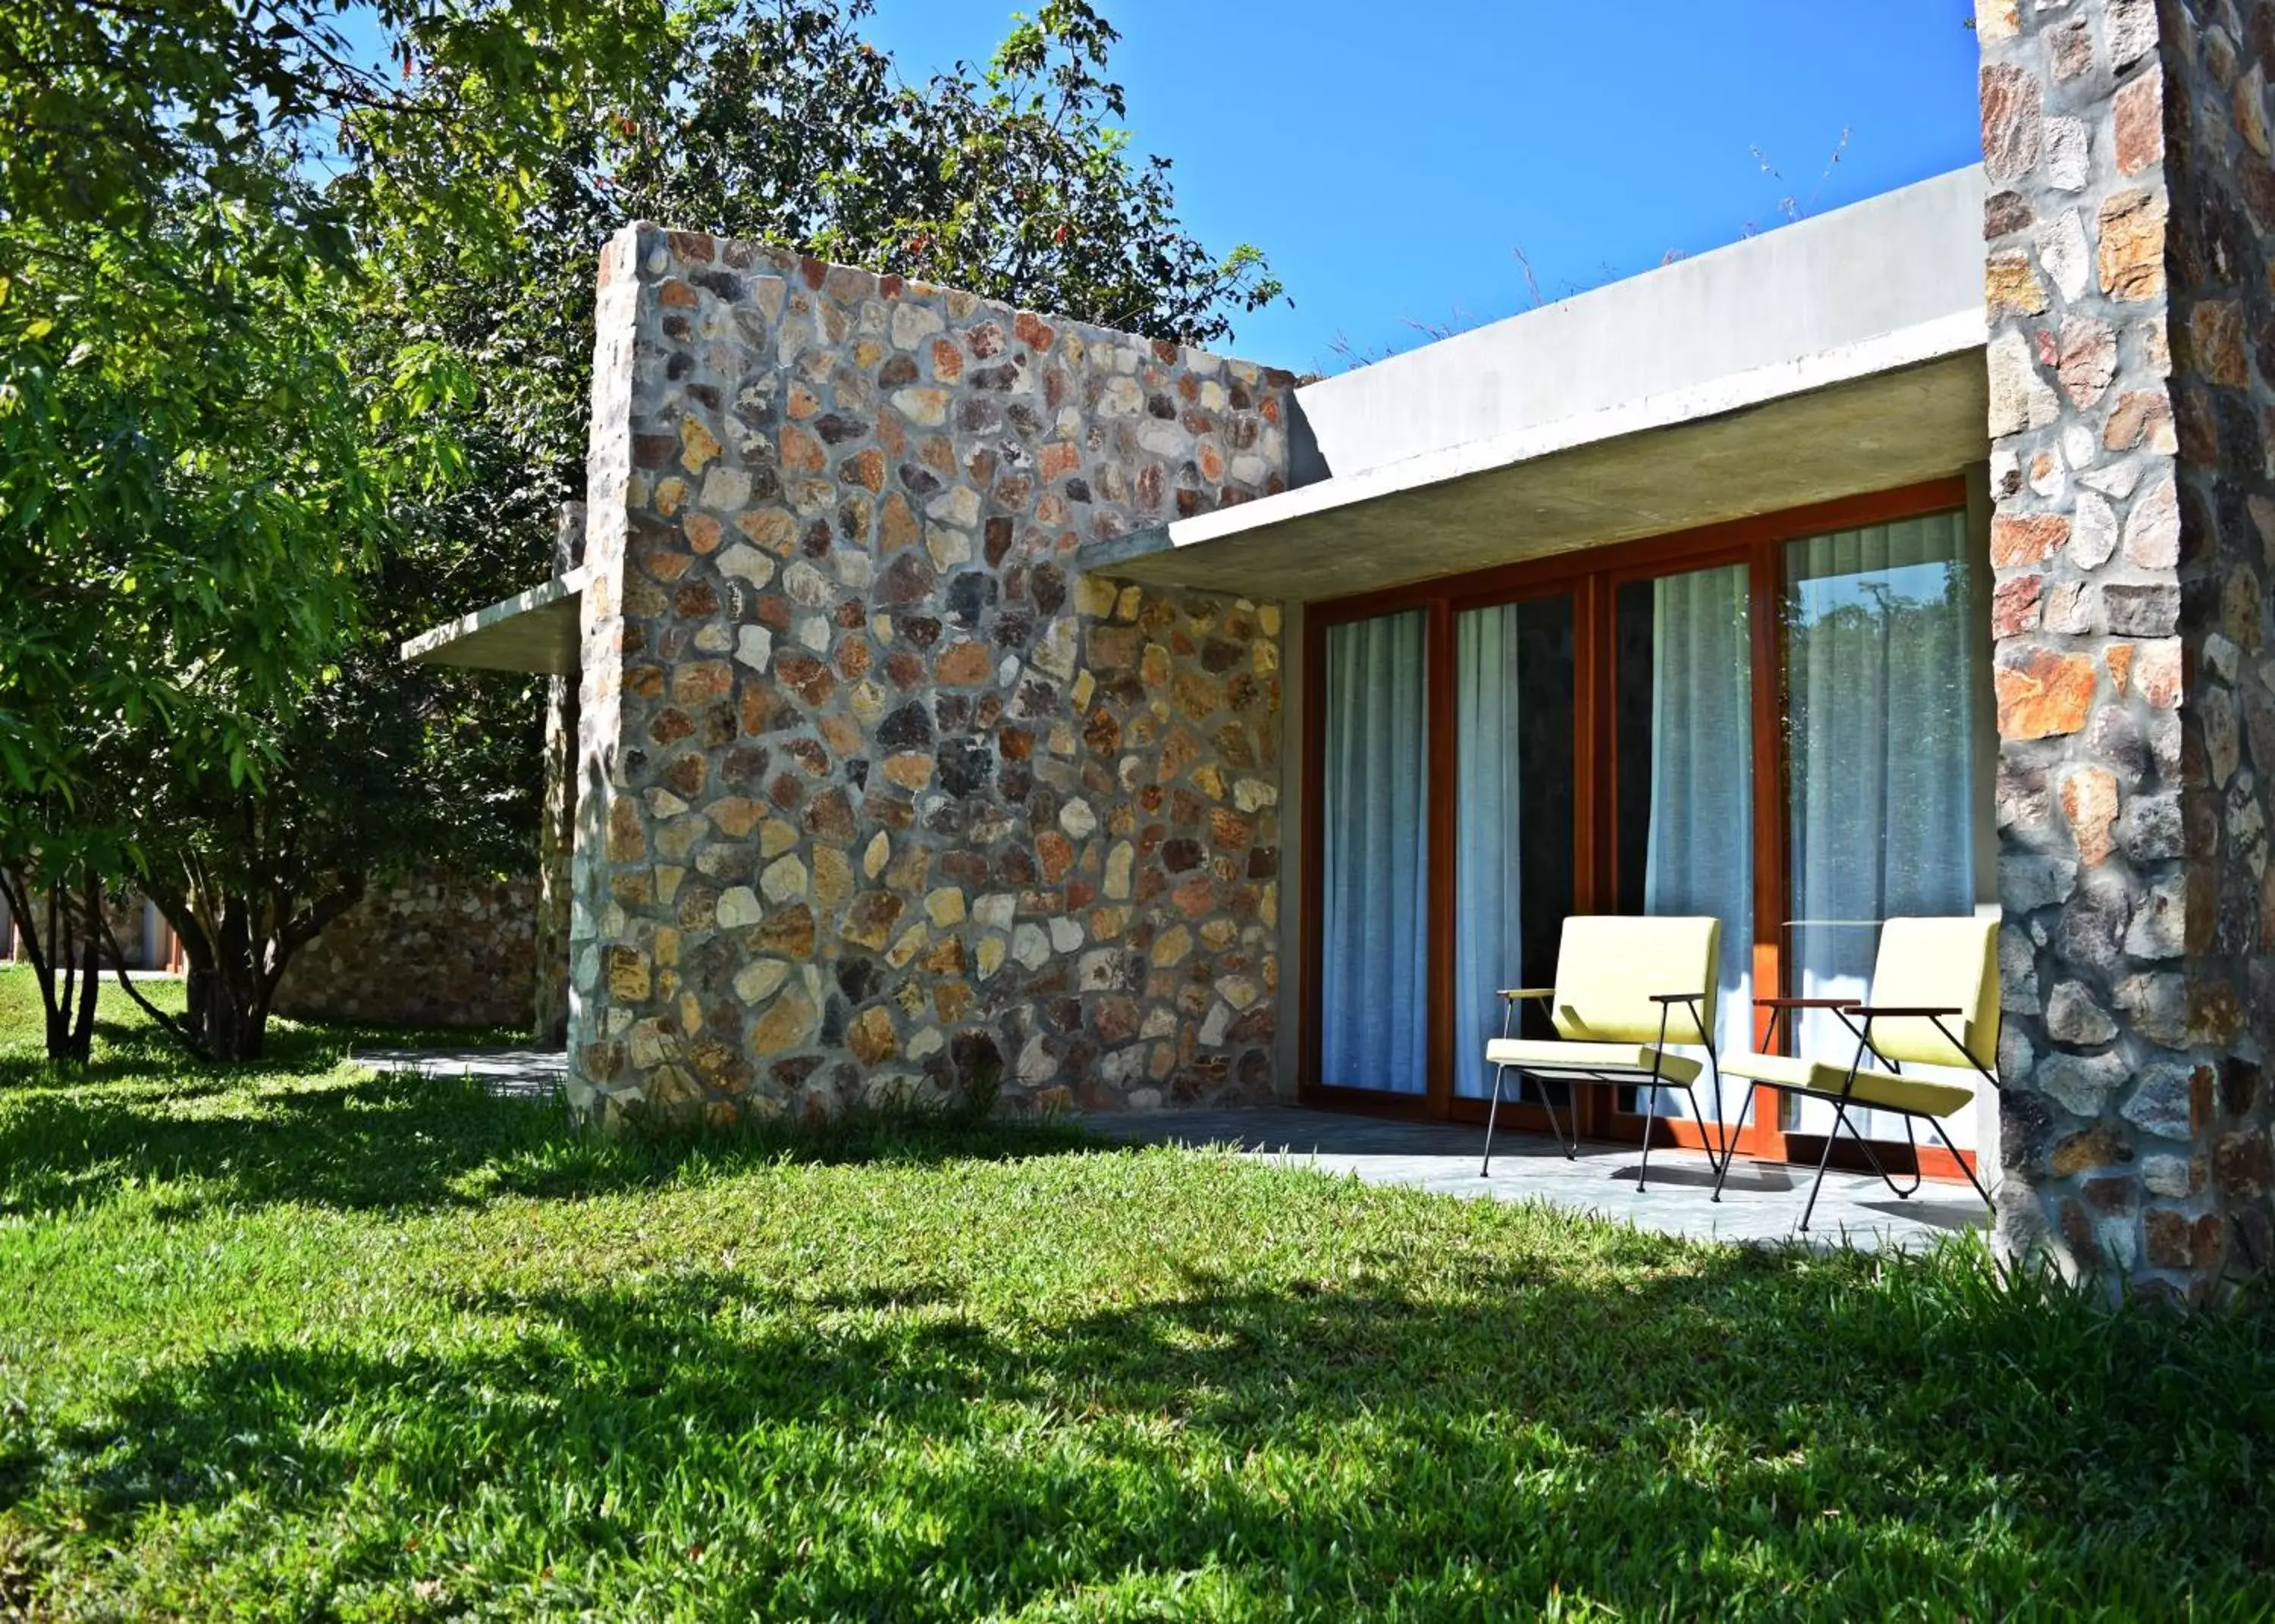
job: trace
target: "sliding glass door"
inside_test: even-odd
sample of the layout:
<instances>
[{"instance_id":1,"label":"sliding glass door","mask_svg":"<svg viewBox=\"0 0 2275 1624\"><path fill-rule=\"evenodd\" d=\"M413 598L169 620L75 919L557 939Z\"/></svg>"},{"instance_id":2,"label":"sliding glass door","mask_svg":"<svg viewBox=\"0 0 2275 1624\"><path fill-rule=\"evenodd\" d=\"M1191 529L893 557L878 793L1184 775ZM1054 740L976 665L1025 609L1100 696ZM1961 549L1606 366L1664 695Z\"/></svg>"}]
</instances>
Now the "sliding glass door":
<instances>
[{"instance_id":1,"label":"sliding glass door","mask_svg":"<svg viewBox=\"0 0 2275 1624\"><path fill-rule=\"evenodd\" d=\"M1426 905L1428 765L1425 696L1427 617L1419 610L1332 626L1326 637L1320 987L1320 1080L1328 1086L1398 1095L1425 1092L1429 960Z\"/></svg>"},{"instance_id":2,"label":"sliding glass door","mask_svg":"<svg viewBox=\"0 0 2275 1624\"><path fill-rule=\"evenodd\" d=\"M1962 487L1955 481L1312 608L1306 636L1304 1089L1430 1115L1477 1116L1493 1083L1484 1048L1507 1018L1499 988L1553 984L1563 920L1578 913L1704 915L1722 921L1714 1020L1723 1050L1754 1047L1765 1035L1754 993L1862 997L1884 918L1972 911L1988 835L1989 643ZM1779 1157L1788 1136L1821 1135L1825 1112L1775 1102L1745 1129L1742 1149ZM1579 1121L1595 1137L1639 1136L1643 1100L1585 1090ZM1845 1060L1854 1040L1822 1014L1780 1042ZM1548 1008L1531 1003L1518 1014L1525 1035L1553 1035ZM1705 1124L1675 1122L1678 1142L1715 1137ZM1687 1116L1682 1099L1661 1095L1660 1117Z\"/></svg>"},{"instance_id":3,"label":"sliding glass door","mask_svg":"<svg viewBox=\"0 0 2275 1624\"><path fill-rule=\"evenodd\" d=\"M1753 681L1749 567L1740 563L1624 582L1617 590L1614 726L1616 760L1614 912L1647 915L1712 917L1722 922L1715 1017L1717 1034L1749 1033L1757 839L1753 800ZM1656 1107L1662 1115L1688 1115L1682 1097L1661 1092ZM1713 1110L1712 1089L1697 1101L1702 1111ZM1739 1101L1725 1102L1725 1116L1735 1115Z\"/></svg>"},{"instance_id":4,"label":"sliding glass door","mask_svg":"<svg viewBox=\"0 0 2275 1624\"><path fill-rule=\"evenodd\" d=\"M1787 930L1788 979L1795 996L1866 997L1880 922L1894 916L1970 914L1976 903L1975 843L1980 797L1978 695L1989 648L1971 587L1963 513L1943 513L1798 540L1788 545L1783 616L1791 912ZM1798 1026L1799 1053L1846 1059L1856 1049L1856 1039L1832 1012L1808 1011ZM1821 1102L1796 1100L1788 1108L1788 1130L1815 1136L1830 1130L1833 1112ZM1903 1137L1902 1121L1863 1113L1866 1135ZM1971 1137L1973 1122L1963 1119L1953 1126Z\"/></svg>"},{"instance_id":5,"label":"sliding glass door","mask_svg":"<svg viewBox=\"0 0 2275 1624\"><path fill-rule=\"evenodd\" d=\"M1464 1099L1488 1098L1493 1078L1485 1061L1485 1043L1502 1032L1506 1013L1498 989L1552 982L1563 919L1575 910L1574 812L1575 601L1570 594L1463 611L1455 616L1455 794L1454 1094ZM1518 1011L1524 1036L1553 1036L1546 1008L1531 1002Z\"/></svg>"}]
</instances>

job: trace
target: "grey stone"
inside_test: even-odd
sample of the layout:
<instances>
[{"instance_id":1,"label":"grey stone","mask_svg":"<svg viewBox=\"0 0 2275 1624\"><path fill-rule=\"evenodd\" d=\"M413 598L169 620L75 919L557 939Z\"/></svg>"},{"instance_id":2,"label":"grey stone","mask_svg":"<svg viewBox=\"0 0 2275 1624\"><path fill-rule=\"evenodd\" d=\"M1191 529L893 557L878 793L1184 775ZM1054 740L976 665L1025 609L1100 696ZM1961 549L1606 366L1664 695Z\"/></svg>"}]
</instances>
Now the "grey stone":
<instances>
[{"instance_id":1,"label":"grey stone","mask_svg":"<svg viewBox=\"0 0 2275 1624\"><path fill-rule=\"evenodd\" d=\"M2058 983L2048 999L2045 1017L2047 1033L2054 1041L2076 1047L2095 1047L2110 1042L2118 1034L2118 1025L2095 1001L2084 986L2075 980Z\"/></svg>"},{"instance_id":2,"label":"grey stone","mask_svg":"<svg viewBox=\"0 0 2275 1624\"><path fill-rule=\"evenodd\" d=\"M2057 1054L2047 1057L2039 1063L2034 1078L2037 1091L2056 1101L2073 1114L2090 1121L2100 1117L2110 1098L2127 1077L2126 1061L2113 1054L2083 1056Z\"/></svg>"},{"instance_id":3,"label":"grey stone","mask_svg":"<svg viewBox=\"0 0 2275 1624\"><path fill-rule=\"evenodd\" d=\"M2188 989L2185 976L2171 972L2153 972L2131 975L2120 981L2114 989L2115 1001L2136 1034L2162 1047L2179 1048L2186 1046L2188 1037Z\"/></svg>"},{"instance_id":4,"label":"grey stone","mask_svg":"<svg viewBox=\"0 0 2275 1624\"><path fill-rule=\"evenodd\" d=\"M2002 904L2009 912L2026 913L2040 908L2059 905L2070 898L2075 888L2078 867L2075 861L2060 857L2006 854L1999 861L1999 889Z\"/></svg>"},{"instance_id":5,"label":"grey stone","mask_svg":"<svg viewBox=\"0 0 2275 1624\"><path fill-rule=\"evenodd\" d=\"M2143 1068L2135 1078L2132 1091L2120 1109L2120 1114L2141 1129L2157 1137L2186 1142L2192 1137L2192 1068L2176 1062L2157 1062Z\"/></svg>"},{"instance_id":6,"label":"grey stone","mask_svg":"<svg viewBox=\"0 0 2275 1624\"><path fill-rule=\"evenodd\" d=\"M2124 951L2133 958L2149 960L2179 957L2185 951L2186 880L2176 876L2153 887L2135 914L2123 940Z\"/></svg>"}]
</instances>

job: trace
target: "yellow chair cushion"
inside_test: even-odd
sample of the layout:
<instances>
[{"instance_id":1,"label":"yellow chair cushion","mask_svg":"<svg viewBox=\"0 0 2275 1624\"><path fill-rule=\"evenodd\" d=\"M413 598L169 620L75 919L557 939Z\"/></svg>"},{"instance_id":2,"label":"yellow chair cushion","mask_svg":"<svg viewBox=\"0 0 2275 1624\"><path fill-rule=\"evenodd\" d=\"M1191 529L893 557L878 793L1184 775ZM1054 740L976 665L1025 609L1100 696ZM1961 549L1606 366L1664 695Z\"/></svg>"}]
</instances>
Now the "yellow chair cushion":
<instances>
[{"instance_id":1,"label":"yellow chair cushion","mask_svg":"<svg viewBox=\"0 0 2275 1624\"><path fill-rule=\"evenodd\" d=\"M1573 1042L1650 1044L1664 1042L1712 1046L1715 1013L1720 922L1709 917L1571 916L1563 922L1551 1014L1560 1036ZM1685 1004L1665 1006L1651 1001L1655 994L1703 993L1695 1019Z\"/></svg>"},{"instance_id":2,"label":"yellow chair cushion","mask_svg":"<svg viewBox=\"0 0 2275 1624\"><path fill-rule=\"evenodd\" d=\"M1660 1051L1651 1045L1523 1039L1494 1039L1486 1044L1487 1064L1513 1066L1532 1071L1591 1070L1636 1072L1647 1082L1656 1058L1660 1078L1678 1085L1694 1081L1704 1069L1701 1061L1683 1055Z\"/></svg>"},{"instance_id":3,"label":"yellow chair cushion","mask_svg":"<svg viewBox=\"0 0 2275 1624\"><path fill-rule=\"evenodd\" d=\"M1860 1069L1848 1095L1849 1103L1941 1119L1953 1115L1973 1102L1975 1091L1966 1086L1904 1076L1872 1069ZM1848 1079L1846 1067L1802 1058L1747 1054L1724 1059L1720 1068L1726 1075L1826 1099L1840 1099Z\"/></svg>"}]
</instances>

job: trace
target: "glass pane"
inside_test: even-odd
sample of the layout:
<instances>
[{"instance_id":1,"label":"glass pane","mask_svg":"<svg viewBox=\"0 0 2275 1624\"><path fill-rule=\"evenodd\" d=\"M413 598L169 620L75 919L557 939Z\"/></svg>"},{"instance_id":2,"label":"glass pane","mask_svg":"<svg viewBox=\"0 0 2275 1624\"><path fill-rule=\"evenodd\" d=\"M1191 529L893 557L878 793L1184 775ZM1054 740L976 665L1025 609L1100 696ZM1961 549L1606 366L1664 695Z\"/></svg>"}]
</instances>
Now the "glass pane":
<instances>
[{"instance_id":1,"label":"glass pane","mask_svg":"<svg viewBox=\"0 0 2275 1624\"><path fill-rule=\"evenodd\" d=\"M1977 690L1987 679L1987 651L1970 611L1964 513L1953 512L1789 543L1786 623L1793 918L1787 932L1792 990L1801 997L1865 996L1882 919L1898 916L1973 912ZM1810 1012L1799 1027L1800 1053L1847 1061L1856 1039L1830 1012ZM1815 1134L1832 1127L1831 1107L1804 1100L1790 1127ZM1866 1114L1865 1132L1902 1137L1902 1120Z\"/></svg>"},{"instance_id":2,"label":"glass pane","mask_svg":"<svg viewBox=\"0 0 2275 1624\"><path fill-rule=\"evenodd\" d=\"M1416 611L1331 627L1326 636L1321 1026L1321 1082L1331 1085L1417 1094L1425 1091L1427 943L1426 916L1426 616Z\"/></svg>"},{"instance_id":3,"label":"glass pane","mask_svg":"<svg viewBox=\"0 0 2275 1624\"><path fill-rule=\"evenodd\" d=\"M1504 1031L1500 988L1552 983L1561 926L1574 903L1574 785L1575 612L1571 598L1560 597L1463 613L1456 623L1455 1093L1469 1098L1487 1098L1493 1086L1484 1046ZM1523 1031L1534 1037L1555 1035L1543 1005L1522 1005Z\"/></svg>"},{"instance_id":4,"label":"glass pane","mask_svg":"<svg viewBox=\"0 0 2275 1624\"><path fill-rule=\"evenodd\" d=\"M1715 1033L1725 1042L1745 1043L1749 1035L1753 880L1751 655L1746 566L1734 565L1624 585L1617 596L1614 699L1618 782L1616 848L1617 911L1634 914L1712 916L1722 921ZM1683 1099L1660 1093L1659 1109L1666 1114L1688 1114ZM1735 1117L1740 1099L1725 1099L1724 1117ZM1702 1113L1713 1110L1710 1088L1698 1099Z\"/></svg>"}]
</instances>

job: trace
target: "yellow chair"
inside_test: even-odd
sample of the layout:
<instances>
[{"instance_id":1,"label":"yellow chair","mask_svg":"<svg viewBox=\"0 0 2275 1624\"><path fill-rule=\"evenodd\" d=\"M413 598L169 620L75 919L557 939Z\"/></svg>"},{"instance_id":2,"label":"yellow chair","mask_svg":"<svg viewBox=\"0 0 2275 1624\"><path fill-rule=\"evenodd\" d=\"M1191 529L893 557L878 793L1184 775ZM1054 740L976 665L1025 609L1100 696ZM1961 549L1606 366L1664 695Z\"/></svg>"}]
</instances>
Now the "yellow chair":
<instances>
[{"instance_id":1,"label":"yellow chair","mask_svg":"<svg viewBox=\"0 0 2275 1624\"><path fill-rule=\"evenodd\" d=\"M1991 1196L1945 1132L1941 1122L1974 1102L1972 1087L1903 1076L1901 1063L1973 1069L1994 1087L1999 1014L1996 919L1961 917L1892 918L1883 924L1873 970L1871 1002L1844 998L1756 998L1756 1005L1772 1009L1771 1037L1780 1016L1790 1024L1795 1011L1814 1008L1832 1009L1858 1040L1848 1064L1772 1054L1743 1054L1724 1061L1724 1069L1750 1082L1737 1122L1742 1125L1760 1088L1768 1087L1831 1102L1836 1112L1800 1227L1806 1233L1834 1142L1844 1126L1863 1148L1874 1170L1901 1199L1921 1187L1913 1121L1925 1120L1988 1205ZM1911 1184L1899 1187L1847 1114L1852 1105L1902 1114L1915 1160ZM1727 1159L1718 1172L1714 1199L1719 1200Z\"/></svg>"},{"instance_id":2,"label":"yellow chair","mask_svg":"<svg viewBox=\"0 0 2275 1624\"><path fill-rule=\"evenodd\" d=\"M1720 1131L1721 1085L1713 1045L1720 921L1708 917L1576 916L1564 921L1553 987L1504 989L1504 1035L1486 1046L1486 1061L1496 1068L1481 1176L1489 1174L1492 1138L1508 1071L1540 1080L1637 1087L1649 1092L1638 1191L1647 1177L1652 1107L1661 1087L1683 1091L1697 1116L1694 1086L1702 1070L1712 1070L1717 1129ZM1549 1001L1557 1039L1528 1039L1515 1036L1515 1015L1522 1001ZM1550 1122L1568 1160L1576 1158L1577 1122L1568 1141L1544 1089ZM1709 1163L1724 1167L1734 1140L1721 1129L1722 1144L1708 1144ZM1667 1052L1668 1044L1704 1046L1706 1062Z\"/></svg>"}]
</instances>

